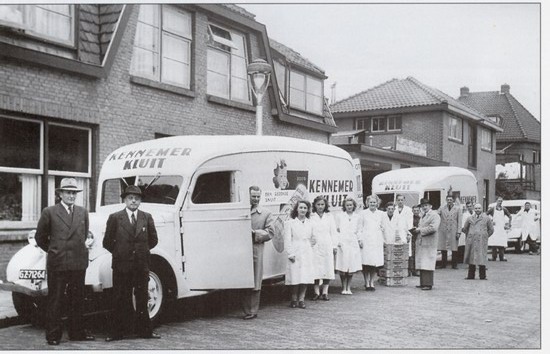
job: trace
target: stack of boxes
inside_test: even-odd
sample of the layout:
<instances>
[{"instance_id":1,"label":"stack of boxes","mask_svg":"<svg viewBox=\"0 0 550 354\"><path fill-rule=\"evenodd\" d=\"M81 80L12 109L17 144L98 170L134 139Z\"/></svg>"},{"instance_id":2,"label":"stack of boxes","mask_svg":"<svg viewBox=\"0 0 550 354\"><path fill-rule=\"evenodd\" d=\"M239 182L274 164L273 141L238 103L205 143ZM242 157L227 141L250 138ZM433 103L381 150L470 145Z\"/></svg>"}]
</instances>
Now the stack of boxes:
<instances>
[{"instance_id":1,"label":"stack of boxes","mask_svg":"<svg viewBox=\"0 0 550 354\"><path fill-rule=\"evenodd\" d=\"M408 244L384 244L384 266L380 271L380 275L381 283L387 286L403 286L407 285L408 267Z\"/></svg>"}]
</instances>

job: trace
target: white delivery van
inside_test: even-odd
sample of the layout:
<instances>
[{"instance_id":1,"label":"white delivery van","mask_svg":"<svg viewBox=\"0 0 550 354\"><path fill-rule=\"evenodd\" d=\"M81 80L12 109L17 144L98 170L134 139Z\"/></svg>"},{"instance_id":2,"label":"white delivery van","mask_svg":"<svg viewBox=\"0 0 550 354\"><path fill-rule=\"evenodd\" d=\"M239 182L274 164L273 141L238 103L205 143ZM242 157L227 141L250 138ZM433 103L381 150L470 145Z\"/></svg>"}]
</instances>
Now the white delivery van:
<instances>
[{"instance_id":1,"label":"white delivery van","mask_svg":"<svg viewBox=\"0 0 550 354\"><path fill-rule=\"evenodd\" d=\"M454 167L421 167L398 169L385 172L374 177L372 184L372 192L380 198L382 206L391 201L395 202L397 193L405 196L405 204L411 207L415 205L419 204L421 198L426 198L432 203L432 209L437 210L440 206L446 204L446 195L451 194L455 200L455 203L461 203L464 213L466 201L470 201L474 203L478 203L478 196L477 181L473 173L464 168ZM462 258L465 242L465 237L463 234L459 240L459 258Z\"/></svg>"},{"instance_id":2,"label":"white delivery van","mask_svg":"<svg viewBox=\"0 0 550 354\"><path fill-rule=\"evenodd\" d=\"M127 185L139 185L143 194L141 209L152 214L158 233L159 243L152 251L149 291L149 310L152 318L157 319L171 300L203 294L208 290L253 287L253 272L250 215L249 186L256 185L262 189L261 205L268 208L282 219L288 218L289 203L300 197L311 201L318 195L326 195L332 211L340 211L343 200L349 195L362 201L360 165L344 150L328 144L290 138L266 136L177 136L142 142L122 147L109 154L102 167L98 182L96 212L90 213L89 262L86 275L86 283L91 295L108 294L112 287L111 254L101 246L108 215L124 208L120 195ZM31 235L30 242L11 259L7 269L7 282L0 285L1 289L12 291L15 308L21 316L30 317L43 306L43 298L46 293L45 254L35 243ZM264 251L264 279L284 277L286 263L285 252L279 253L270 241Z\"/></svg>"}]
</instances>

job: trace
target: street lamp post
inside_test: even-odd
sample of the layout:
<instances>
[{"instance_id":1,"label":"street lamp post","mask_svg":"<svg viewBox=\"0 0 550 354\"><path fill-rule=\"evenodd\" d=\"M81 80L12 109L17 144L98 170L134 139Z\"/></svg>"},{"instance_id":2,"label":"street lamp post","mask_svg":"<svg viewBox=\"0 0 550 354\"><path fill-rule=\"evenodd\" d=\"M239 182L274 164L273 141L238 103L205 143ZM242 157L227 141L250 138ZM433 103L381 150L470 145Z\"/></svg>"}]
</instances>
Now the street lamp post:
<instances>
[{"instance_id":1,"label":"street lamp post","mask_svg":"<svg viewBox=\"0 0 550 354\"><path fill-rule=\"evenodd\" d=\"M247 67L247 72L250 77L252 91L256 99L256 135L262 135L262 125L263 107L262 103L263 97L269 84L270 75L272 71L271 67L264 59L254 59Z\"/></svg>"}]
</instances>

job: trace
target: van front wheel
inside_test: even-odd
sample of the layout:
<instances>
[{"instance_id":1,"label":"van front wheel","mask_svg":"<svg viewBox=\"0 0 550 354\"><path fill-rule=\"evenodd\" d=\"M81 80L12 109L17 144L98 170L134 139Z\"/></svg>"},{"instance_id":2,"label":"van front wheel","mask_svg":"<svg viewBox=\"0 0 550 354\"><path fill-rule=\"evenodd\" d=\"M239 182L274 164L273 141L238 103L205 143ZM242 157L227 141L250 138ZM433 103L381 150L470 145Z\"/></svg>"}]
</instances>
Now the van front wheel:
<instances>
[{"instance_id":1,"label":"van front wheel","mask_svg":"<svg viewBox=\"0 0 550 354\"><path fill-rule=\"evenodd\" d=\"M150 319L155 324L157 324L165 313L167 313L166 309L170 306L171 300L174 295L175 280L169 275L171 274L163 263L153 261L150 267L148 286L148 300L147 307ZM135 296L133 299L134 307L135 309Z\"/></svg>"}]
</instances>

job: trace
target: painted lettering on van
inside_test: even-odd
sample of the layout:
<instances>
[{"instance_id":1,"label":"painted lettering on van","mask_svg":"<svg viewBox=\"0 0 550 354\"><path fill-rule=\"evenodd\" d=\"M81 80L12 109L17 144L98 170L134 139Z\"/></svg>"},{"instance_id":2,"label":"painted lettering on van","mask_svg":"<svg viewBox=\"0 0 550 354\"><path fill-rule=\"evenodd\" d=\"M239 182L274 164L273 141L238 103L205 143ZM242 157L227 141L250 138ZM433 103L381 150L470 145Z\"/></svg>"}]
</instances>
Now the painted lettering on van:
<instances>
[{"instance_id":1,"label":"painted lettering on van","mask_svg":"<svg viewBox=\"0 0 550 354\"><path fill-rule=\"evenodd\" d=\"M123 169L124 170L140 168L162 168L165 160L167 159L165 158L145 158L143 159L139 159L129 160L125 161Z\"/></svg>"},{"instance_id":2,"label":"painted lettering on van","mask_svg":"<svg viewBox=\"0 0 550 354\"><path fill-rule=\"evenodd\" d=\"M174 148L156 148L136 150L125 151L111 154L108 161L118 160L122 160L135 159L143 157L156 157L179 156L190 156L191 148L174 147Z\"/></svg>"},{"instance_id":3,"label":"painted lettering on van","mask_svg":"<svg viewBox=\"0 0 550 354\"><path fill-rule=\"evenodd\" d=\"M385 191L410 191L414 184L419 184L422 182L419 180L396 180L394 181L381 181L378 185L383 187Z\"/></svg>"},{"instance_id":4,"label":"painted lettering on van","mask_svg":"<svg viewBox=\"0 0 550 354\"><path fill-rule=\"evenodd\" d=\"M353 180L310 180L308 189L310 193L340 193L345 192L350 193L353 189Z\"/></svg>"}]
</instances>

